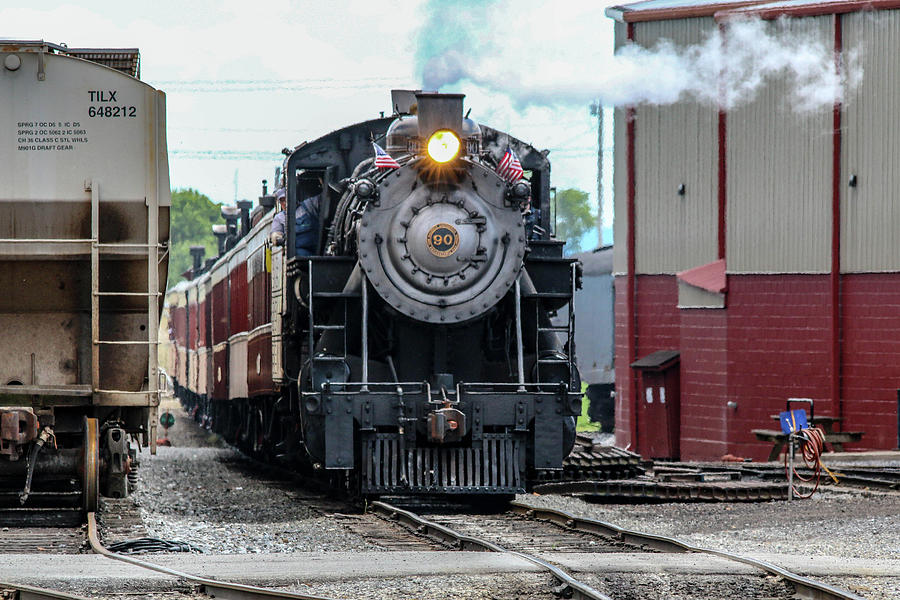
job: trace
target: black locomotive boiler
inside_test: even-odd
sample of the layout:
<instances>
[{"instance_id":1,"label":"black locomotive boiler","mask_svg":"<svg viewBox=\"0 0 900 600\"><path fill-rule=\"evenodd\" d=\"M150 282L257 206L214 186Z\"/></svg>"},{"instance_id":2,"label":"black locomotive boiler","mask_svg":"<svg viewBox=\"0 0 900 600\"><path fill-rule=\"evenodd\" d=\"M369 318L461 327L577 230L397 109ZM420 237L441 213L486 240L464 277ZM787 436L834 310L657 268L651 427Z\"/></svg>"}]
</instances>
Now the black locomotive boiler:
<instances>
[{"instance_id":1,"label":"black locomotive boiler","mask_svg":"<svg viewBox=\"0 0 900 600\"><path fill-rule=\"evenodd\" d=\"M295 231L289 226L284 246L271 245L271 393L241 398L217 398L212 384L207 395L184 390L221 431L241 433L254 449L330 471L363 495L439 493L508 494L523 492L539 471L560 469L574 442L575 419L581 408L580 384L574 359L574 320L555 326L550 318L572 302L579 275L575 261L562 256L563 242L551 237L550 165L545 154L508 135L463 117L463 94L393 93L395 116L356 124L295 148L286 159L283 172L290 216L311 195L319 195L318 244L312 256L296 256ZM250 350L246 362L250 379L264 373L266 361ZM249 237L270 220L257 218ZM218 261L233 260L238 247ZM375 157L380 141L388 152ZM207 310L216 311L215 297Z\"/></svg>"}]
</instances>

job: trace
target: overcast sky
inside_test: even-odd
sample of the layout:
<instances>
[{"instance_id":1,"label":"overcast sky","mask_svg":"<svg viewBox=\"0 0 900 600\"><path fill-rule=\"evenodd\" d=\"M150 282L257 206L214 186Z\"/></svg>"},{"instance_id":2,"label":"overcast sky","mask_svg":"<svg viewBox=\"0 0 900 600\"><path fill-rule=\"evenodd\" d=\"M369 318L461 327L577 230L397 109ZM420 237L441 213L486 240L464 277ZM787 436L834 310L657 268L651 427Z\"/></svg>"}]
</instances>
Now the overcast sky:
<instances>
[{"instance_id":1,"label":"overcast sky","mask_svg":"<svg viewBox=\"0 0 900 600\"><path fill-rule=\"evenodd\" d=\"M139 47L143 80L167 93L170 176L173 188L192 187L220 202L231 203L236 197L257 200L263 178L271 181L281 161L280 149L390 110L390 88L422 88L435 56L449 51L475 55L487 65L502 65L499 74L477 84L465 78L439 90L464 92L473 119L504 130L540 148L550 149L553 183L557 188L576 187L589 192L593 204L597 195L597 122L586 105L561 98L533 103L520 83L537 77L550 82L563 64L571 72L603 69L603 61L612 55L612 22L603 12L608 2L538 2L531 0L373 2L369 0L336 0L313 2L282 0L163 0L141 3L101 0L80 2L5 0L0 8L0 38L41 39L74 47ZM604 206L605 230L611 226L611 190L607 190ZM606 141L606 163L611 163L611 134Z\"/></svg>"}]
</instances>

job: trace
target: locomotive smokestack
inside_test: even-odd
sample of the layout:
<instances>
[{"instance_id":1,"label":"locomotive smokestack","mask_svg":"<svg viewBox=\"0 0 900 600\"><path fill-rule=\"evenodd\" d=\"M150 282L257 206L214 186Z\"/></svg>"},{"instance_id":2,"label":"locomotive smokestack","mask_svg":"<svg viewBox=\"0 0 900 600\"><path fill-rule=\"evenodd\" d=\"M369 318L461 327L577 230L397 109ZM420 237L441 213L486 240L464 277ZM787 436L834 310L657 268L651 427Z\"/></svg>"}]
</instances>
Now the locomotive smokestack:
<instances>
[{"instance_id":1,"label":"locomotive smokestack","mask_svg":"<svg viewBox=\"0 0 900 600\"><path fill-rule=\"evenodd\" d=\"M225 251L225 240L227 233L226 224L217 224L212 226L212 231L215 236L217 240L218 246L218 255L221 256Z\"/></svg>"},{"instance_id":2,"label":"locomotive smokestack","mask_svg":"<svg viewBox=\"0 0 900 600\"><path fill-rule=\"evenodd\" d=\"M237 242L239 238L237 223L240 217L240 209L236 206L221 206L221 216L225 219L226 233L224 247L225 252L229 251Z\"/></svg>"},{"instance_id":3,"label":"locomotive smokestack","mask_svg":"<svg viewBox=\"0 0 900 600\"><path fill-rule=\"evenodd\" d=\"M205 253L205 246L190 246L190 253L193 259L193 267L192 271L194 276L199 272L202 266Z\"/></svg>"},{"instance_id":4,"label":"locomotive smokestack","mask_svg":"<svg viewBox=\"0 0 900 600\"><path fill-rule=\"evenodd\" d=\"M269 195L267 187L267 180L263 179L262 194L258 199L258 206L263 208L262 213L264 213L275 207L276 201L274 195ZM276 169L276 178L279 172ZM256 220L254 215L254 221Z\"/></svg>"},{"instance_id":5,"label":"locomotive smokestack","mask_svg":"<svg viewBox=\"0 0 900 600\"><path fill-rule=\"evenodd\" d=\"M463 94L416 93L419 137L425 140L437 130L447 129L454 132L458 135L462 132L463 112Z\"/></svg>"},{"instance_id":6,"label":"locomotive smokestack","mask_svg":"<svg viewBox=\"0 0 900 600\"><path fill-rule=\"evenodd\" d=\"M227 235L236 235L237 231L237 224L239 217L239 208L236 206L221 206L221 215L224 220L225 218L226 226Z\"/></svg>"},{"instance_id":7,"label":"locomotive smokestack","mask_svg":"<svg viewBox=\"0 0 900 600\"><path fill-rule=\"evenodd\" d=\"M240 211L241 228L240 235L242 237L248 233L251 227L250 222L250 210L252 206L252 202L245 199L236 203Z\"/></svg>"}]
</instances>

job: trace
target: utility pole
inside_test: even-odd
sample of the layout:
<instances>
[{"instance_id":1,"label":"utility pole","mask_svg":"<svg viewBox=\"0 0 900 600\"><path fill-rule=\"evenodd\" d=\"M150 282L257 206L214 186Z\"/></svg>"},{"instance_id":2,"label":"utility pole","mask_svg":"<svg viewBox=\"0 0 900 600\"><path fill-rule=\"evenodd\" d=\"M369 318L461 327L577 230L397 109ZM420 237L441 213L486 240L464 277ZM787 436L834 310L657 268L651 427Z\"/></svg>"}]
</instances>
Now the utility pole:
<instances>
[{"instance_id":1,"label":"utility pole","mask_svg":"<svg viewBox=\"0 0 900 600\"><path fill-rule=\"evenodd\" d=\"M604 245L602 224L603 222L603 119L603 103L599 100L591 104L590 108L592 116L597 116L598 120L598 144L597 167L597 192L598 206L597 211L596 226L598 234L598 248Z\"/></svg>"}]
</instances>

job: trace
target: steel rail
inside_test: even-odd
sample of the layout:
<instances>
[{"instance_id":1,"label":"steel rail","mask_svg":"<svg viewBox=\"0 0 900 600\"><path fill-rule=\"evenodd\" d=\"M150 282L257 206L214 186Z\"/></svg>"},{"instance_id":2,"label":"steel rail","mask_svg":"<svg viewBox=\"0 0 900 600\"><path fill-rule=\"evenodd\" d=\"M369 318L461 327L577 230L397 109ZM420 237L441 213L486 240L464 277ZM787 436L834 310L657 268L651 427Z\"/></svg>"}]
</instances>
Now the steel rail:
<instances>
[{"instance_id":1,"label":"steel rail","mask_svg":"<svg viewBox=\"0 0 900 600\"><path fill-rule=\"evenodd\" d=\"M839 484L832 484L830 478L823 477L823 483L831 487L842 484L847 484L854 487L865 486L894 491L900 490L900 471L895 467L860 467L831 465L824 463L838 478ZM673 467L678 468L685 466L690 469L712 472L733 471L765 479L780 480L784 478L784 467L782 463L765 465L761 464L728 466L714 465L684 465L684 463L673 463ZM797 471L805 476L812 474L813 470L799 467Z\"/></svg>"},{"instance_id":2,"label":"steel rail","mask_svg":"<svg viewBox=\"0 0 900 600\"><path fill-rule=\"evenodd\" d=\"M612 600L610 597L577 580L558 567L538 557L508 549L488 541L458 533L447 527L426 519L411 512L380 501L374 501L368 504L369 509L373 509L393 520L401 522L412 528L421 534L441 540L461 550L498 552L513 556L538 566L550 572L571 595L564 596L580 600ZM553 590L561 594L562 590Z\"/></svg>"},{"instance_id":3,"label":"steel rail","mask_svg":"<svg viewBox=\"0 0 900 600\"><path fill-rule=\"evenodd\" d=\"M11 600L88 600L87 598L69 593L21 584L15 584L0 582L0 598L8 598ZM10 591L15 592L15 595L6 595Z\"/></svg>"},{"instance_id":4,"label":"steel rail","mask_svg":"<svg viewBox=\"0 0 900 600\"><path fill-rule=\"evenodd\" d=\"M87 518L89 543L93 551L106 557L160 573L183 579L192 583L199 585L200 592L218 599L235 600L269 600L274 599L297 600L334 600L328 597L309 595L211 579L187 573L113 552L104 547L99 540L95 513L89 512Z\"/></svg>"},{"instance_id":5,"label":"steel rail","mask_svg":"<svg viewBox=\"0 0 900 600\"><path fill-rule=\"evenodd\" d=\"M690 552L710 555L752 566L782 578L793 584L798 597L819 600L864 600L864 598L842 589L798 575L771 563L727 552L699 547L672 537L627 530L607 522L575 516L563 511L538 507L519 502L511 502L510 509L515 513L534 519L552 522L565 528L584 533L613 537L632 544L643 544L664 552Z\"/></svg>"}]
</instances>

